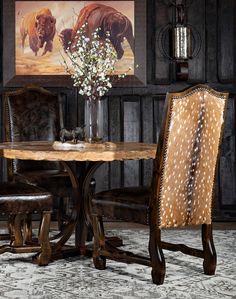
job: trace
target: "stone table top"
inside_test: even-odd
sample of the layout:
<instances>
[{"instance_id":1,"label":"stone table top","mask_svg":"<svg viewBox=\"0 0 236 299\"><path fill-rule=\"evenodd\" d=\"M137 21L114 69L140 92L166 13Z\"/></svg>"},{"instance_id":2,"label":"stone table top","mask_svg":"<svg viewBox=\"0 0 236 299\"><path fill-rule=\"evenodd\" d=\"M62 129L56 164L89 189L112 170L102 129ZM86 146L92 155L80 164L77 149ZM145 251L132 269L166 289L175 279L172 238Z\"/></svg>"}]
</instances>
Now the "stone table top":
<instances>
[{"instance_id":1,"label":"stone table top","mask_svg":"<svg viewBox=\"0 0 236 299\"><path fill-rule=\"evenodd\" d=\"M10 159L35 160L65 161L113 161L151 159L155 159L157 144L149 144L133 142L116 142L118 143L107 142L99 144L86 144L82 147L69 148L65 146L65 148L61 147L59 142L54 143L47 141L29 141L25 142L12 142L0 143L0 156Z\"/></svg>"}]
</instances>

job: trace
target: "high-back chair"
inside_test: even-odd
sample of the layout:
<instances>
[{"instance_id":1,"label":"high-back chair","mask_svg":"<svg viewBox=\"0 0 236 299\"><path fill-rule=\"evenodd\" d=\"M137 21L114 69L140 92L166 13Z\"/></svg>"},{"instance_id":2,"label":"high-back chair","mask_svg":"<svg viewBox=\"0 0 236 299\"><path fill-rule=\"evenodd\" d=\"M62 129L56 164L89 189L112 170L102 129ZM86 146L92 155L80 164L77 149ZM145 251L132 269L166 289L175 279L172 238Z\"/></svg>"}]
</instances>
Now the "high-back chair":
<instances>
[{"instance_id":1,"label":"high-back chair","mask_svg":"<svg viewBox=\"0 0 236 299\"><path fill-rule=\"evenodd\" d=\"M160 135L154 167L151 188L139 187L118 189L106 191L92 195L91 205L94 236L94 247L93 256L94 264L97 269L105 269L106 263L106 258L124 262L135 262L152 266L152 279L155 284L163 284L165 275L165 261L163 249L178 251L197 257L203 258L204 273L210 275L215 274L216 262L216 253L213 241L212 228L212 206L215 177L222 135L226 105L228 94L217 92L205 85L198 85L183 92L167 94L163 126ZM114 248L105 240L102 216L110 218L139 223L148 224L150 228L149 251L151 257L147 258L134 255ZM178 244L172 244L161 241L161 228L196 226L202 225L202 243L203 249L197 249Z\"/></svg>"},{"instance_id":2,"label":"high-back chair","mask_svg":"<svg viewBox=\"0 0 236 299\"><path fill-rule=\"evenodd\" d=\"M26 141L50 141L59 140L60 130L64 127L63 116L62 98L60 94L53 93L39 86L30 85L15 91L9 91L4 94L4 115L5 141L9 142ZM67 199L73 196L71 180L77 181L71 172L67 172L62 164L56 161L42 161L16 160L7 160L7 169L8 181L13 180L31 184L38 186L43 187L53 193L55 200L57 199L59 208L65 204L60 204L65 198ZM59 217L59 222L62 222L61 217ZM61 215L59 210L59 216Z\"/></svg>"}]
</instances>

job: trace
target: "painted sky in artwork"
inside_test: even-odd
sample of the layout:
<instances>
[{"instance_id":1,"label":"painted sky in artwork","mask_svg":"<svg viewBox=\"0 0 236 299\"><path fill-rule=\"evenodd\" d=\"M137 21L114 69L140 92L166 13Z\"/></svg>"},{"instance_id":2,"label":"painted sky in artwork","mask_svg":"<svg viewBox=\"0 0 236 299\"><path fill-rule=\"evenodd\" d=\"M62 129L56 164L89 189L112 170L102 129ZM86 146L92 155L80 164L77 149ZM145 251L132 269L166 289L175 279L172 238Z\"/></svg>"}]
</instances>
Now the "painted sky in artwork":
<instances>
[{"instance_id":1,"label":"painted sky in artwork","mask_svg":"<svg viewBox=\"0 0 236 299\"><path fill-rule=\"evenodd\" d=\"M62 57L63 51L58 35L64 28L72 28L76 21L81 9L88 4L93 3L99 3L111 6L129 18L133 25L134 30L134 1L15 1L15 16L16 26L15 30L16 48L16 75L61 75L66 74L62 61L63 61ZM20 27L23 17L28 13L37 11L45 7L49 8L56 19L56 33L53 42L53 51L47 53L43 56L41 56L43 51L41 48L36 56L29 46L28 35L26 39L24 51L23 51L21 43ZM125 53L121 60L117 61L116 70L117 74L126 72L128 68L134 66L134 56L128 43L125 39L123 45ZM133 74L132 70L128 74Z\"/></svg>"}]
</instances>

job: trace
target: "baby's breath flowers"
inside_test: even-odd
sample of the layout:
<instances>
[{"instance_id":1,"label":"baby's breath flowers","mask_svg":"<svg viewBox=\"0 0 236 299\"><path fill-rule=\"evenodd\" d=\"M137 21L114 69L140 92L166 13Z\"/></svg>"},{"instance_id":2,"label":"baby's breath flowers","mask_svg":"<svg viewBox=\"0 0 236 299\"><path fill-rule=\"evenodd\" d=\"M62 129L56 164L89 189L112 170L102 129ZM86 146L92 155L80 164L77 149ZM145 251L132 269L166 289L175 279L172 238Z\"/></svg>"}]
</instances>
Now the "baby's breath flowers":
<instances>
[{"instance_id":1,"label":"baby's breath flowers","mask_svg":"<svg viewBox=\"0 0 236 299\"><path fill-rule=\"evenodd\" d=\"M106 33L105 39L101 39L99 35L100 28L97 28L89 38L86 34L86 28L87 24L85 24L78 30L73 43L69 43L69 47L66 49L66 53L69 59L69 63L63 58L66 70L71 76L75 87L78 87L78 93L90 99L96 100L96 99L101 97L112 87L111 76L114 72L117 59L117 54L109 39L109 32ZM126 74L118 75L118 78L123 78Z\"/></svg>"}]
</instances>

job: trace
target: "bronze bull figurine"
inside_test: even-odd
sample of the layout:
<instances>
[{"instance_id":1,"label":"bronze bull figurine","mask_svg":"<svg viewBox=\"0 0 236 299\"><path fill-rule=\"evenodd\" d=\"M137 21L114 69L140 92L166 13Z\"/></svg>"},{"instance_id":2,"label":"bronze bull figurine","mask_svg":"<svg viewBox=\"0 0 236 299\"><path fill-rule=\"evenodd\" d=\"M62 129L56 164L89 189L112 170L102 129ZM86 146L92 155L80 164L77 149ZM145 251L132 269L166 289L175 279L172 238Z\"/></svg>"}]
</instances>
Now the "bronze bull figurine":
<instances>
[{"instance_id":1,"label":"bronze bull figurine","mask_svg":"<svg viewBox=\"0 0 236 299\"><path fill-rule=\"evenodd\" d=\"M85 133L84 126L80 127L77 127L71 130L64 129L66 128L61 129L60 134L60 139L62 143L66 142L67 141L71 141L75 143L77 143L79 141L84 141L85 139Z\"/></svg>"}]
</instances>

